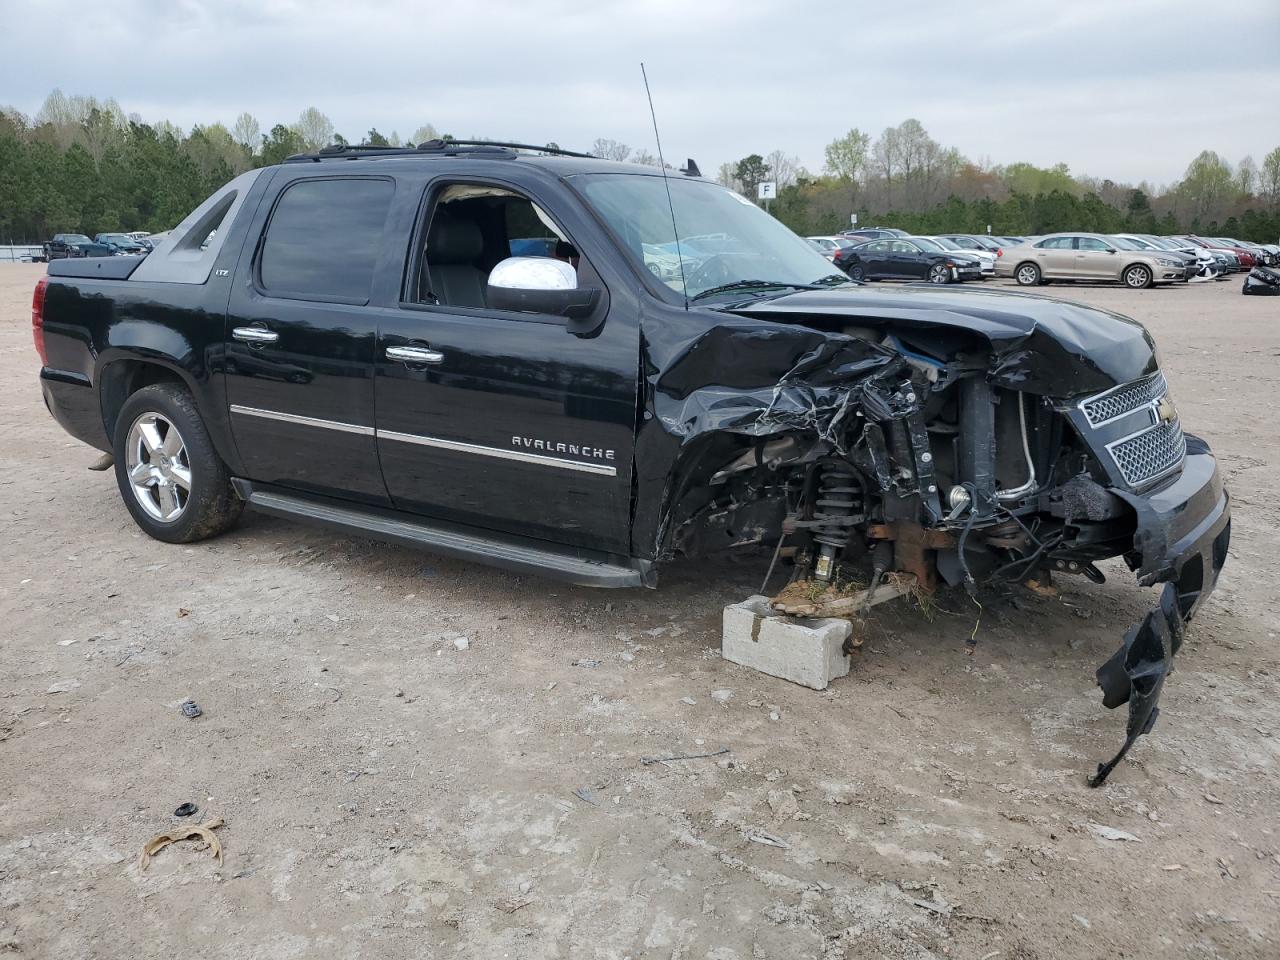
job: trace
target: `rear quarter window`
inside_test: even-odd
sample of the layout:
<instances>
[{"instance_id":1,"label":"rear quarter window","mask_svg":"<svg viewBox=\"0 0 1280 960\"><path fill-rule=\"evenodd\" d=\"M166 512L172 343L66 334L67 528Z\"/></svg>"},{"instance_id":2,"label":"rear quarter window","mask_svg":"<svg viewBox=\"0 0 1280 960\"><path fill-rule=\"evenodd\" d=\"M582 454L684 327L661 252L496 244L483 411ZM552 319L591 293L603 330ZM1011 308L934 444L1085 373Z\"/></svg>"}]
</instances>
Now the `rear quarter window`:
<instances>
[{"instance_id":1,"label":"rear quarter window","mask_svg":"<svg viewBox=\"0 0 1280 960\"><path fill-rule=\"evenodd\" d=\"M385 179L349 178L299 181L287 187L278 200L267 227L260 254L258 276L262 289L273 296L363 303L369 300L375 267L381 251L384 227L394 192L394 182Z\"/></svg>"}]
</instances>

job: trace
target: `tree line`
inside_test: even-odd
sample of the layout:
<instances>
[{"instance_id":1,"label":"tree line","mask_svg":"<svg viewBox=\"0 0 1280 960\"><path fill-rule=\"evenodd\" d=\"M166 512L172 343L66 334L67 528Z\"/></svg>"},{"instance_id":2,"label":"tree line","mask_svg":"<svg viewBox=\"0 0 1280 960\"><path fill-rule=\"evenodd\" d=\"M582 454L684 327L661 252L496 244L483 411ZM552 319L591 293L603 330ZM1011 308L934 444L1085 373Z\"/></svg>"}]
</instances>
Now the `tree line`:
<instances>
[{"instance_id":1,"label":"tree line","mask_svg":"<svg viewBox=\"0 0 1280 960\"><path fill-rule=\"evenodd\" d=\"M94 233L119 230L155 232L172 228L211 193L239 173L334 143L348 143L326 115L313 107L304 110L294 123L273 125L265 134L255 116L242 112L230 128L221 123L197 125L186 131L167 121L147 123L137 114L126 115L116 101L66 95L55 89L32 118L13 108L0 108L0 243L37 243L58 232ZM395 131L385 136L373 127L358 140L371 145L399 146L404 143ZM428 123L416 128L409 142L418 143L442 136Z\"/></svg>"},{"instance_id":2,"label":"tree line","mask_svg":"<svg viewBox=\"0 0 1280 960\"><path fill-rule=\"evenodd\" d=\"M776 181L777 197L769 211L800 234L834 234L850 227L850 215L857 215L859 225L886 224L916 232L987 232L1020 235L1070 230L1172 234L1190 232L1208 236L1223 235L1260 242L1276 242L1280 234L1280 146L1268 152L1260 165L1248 155L1234 165L1212 150L1204 150L1190 162L1181 181L1162 187L1072 175L1066 163L1044 168L1023 162L1000 165L972 160L932 139L918 120L909 119L875 138L855 128L826 145L823 172L815 175L805 170L798 159L779 150L765 156L757 153L719 167L717 180L754 200L760 182Z\"/></svg>"},{"instance_id":3,"label":"tree line","mask_svg":"<svg viewBox=\"0 0 1280 960\"><path fill-rule=\"evenodd\" d=\"M1234 165L1208 149L1191 161L1181 182L1162 188L1073 175L1065 164L1043 169L1027 163L997 165L970 159L932 139L918 120L910 119L874 138L855 128L826 145L822 173L809 173L798 158L779 150L720 165L716 179L754 200L759 182L773 179L779 188L769 211L800 234L834 233L847 228L854 213L862 225L885 223L919 232L957 231L1026 234L1068 229L1170 233L1190 231L1273 243L1280 234L1280 146L1268 153L1260 165L1247 156ZM184 130L164 120L149 124L136 114L126 115L115 101L67 95L55 89L31 118L12 108L0 108L0 243L34 243L57 233L170 229L218 187L239 173L331 144L348 142L323 112L310 106L292 124L277 123L264 133L256 117L243 112L230 127L217 122ZM357 143L399 147L450 136L424 122L406 139L370 128ZM591 152L603 158L658 165L655 155L602 137L592 143Z\"/></svg>"}]
</instances>

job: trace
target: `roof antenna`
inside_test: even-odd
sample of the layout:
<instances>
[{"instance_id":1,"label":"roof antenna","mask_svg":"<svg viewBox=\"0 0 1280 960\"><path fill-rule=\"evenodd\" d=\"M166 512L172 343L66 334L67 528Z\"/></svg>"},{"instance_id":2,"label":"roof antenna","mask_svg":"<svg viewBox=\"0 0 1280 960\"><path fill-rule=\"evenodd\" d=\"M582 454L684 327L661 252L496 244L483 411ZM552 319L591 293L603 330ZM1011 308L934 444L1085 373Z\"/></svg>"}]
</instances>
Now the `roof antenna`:
<instances>
[{"instance_id":1,"label":"roof antenna","mask_svg":"<svg viewBox=\"0 0 1280 960\"><path fill-rule=\"evenodd\" d=\"M668 174L662 150L656 117L644 63L641 62L642 75L651 114L661 171L667 196L680 271L681 283L685 309L689 310L689 302L687 286L684 271L684 264L674 207L670 191Z\"/></svg>"}]
</instances>

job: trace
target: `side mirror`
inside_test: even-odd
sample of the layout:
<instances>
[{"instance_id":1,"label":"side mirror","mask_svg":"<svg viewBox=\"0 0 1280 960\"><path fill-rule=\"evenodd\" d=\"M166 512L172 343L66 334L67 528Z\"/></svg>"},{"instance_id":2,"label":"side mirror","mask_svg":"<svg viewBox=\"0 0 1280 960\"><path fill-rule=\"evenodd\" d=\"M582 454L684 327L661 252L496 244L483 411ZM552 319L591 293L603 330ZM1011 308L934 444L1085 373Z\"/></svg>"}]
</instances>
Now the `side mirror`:
<instances>
[{"instance_id":1,"label":"side mirror","mask_svg":"<svg viewBox=\"0 0 1280 960\"><path fill-rule=\"evenodd\" d=\"M1117 252L1116 248L1108 247L1107 246L1106 251L1106 252L1110 254L1114 254Z\"/></svg>"},{"instance_id":2,"label":"side mirror","mask_svg":"<svg viewBox=\"0 0 1280 960\"><path fill-rule=\"evenodd\" d=\"M590 315L599 303L601 294L598 288L578 288L576 270L568 263L556 259L540 257L510 257L498 263L490 273L487 286L487 304L494 309L545 314L573 319L584 318Z\"/></svg>"}]
</instances>

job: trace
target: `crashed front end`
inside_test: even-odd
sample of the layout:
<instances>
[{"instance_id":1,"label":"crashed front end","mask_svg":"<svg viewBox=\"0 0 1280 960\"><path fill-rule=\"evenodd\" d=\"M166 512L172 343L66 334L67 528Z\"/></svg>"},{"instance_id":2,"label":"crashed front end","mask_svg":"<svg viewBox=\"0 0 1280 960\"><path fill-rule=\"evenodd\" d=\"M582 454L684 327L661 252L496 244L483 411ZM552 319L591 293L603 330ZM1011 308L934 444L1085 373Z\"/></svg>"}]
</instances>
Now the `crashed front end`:
<instances>
[{"instance_id":1,"label":"crashed front end","mask_svg":"<svg viewBox=\"0 0 1280 960\"><path fill-rule=\"evenodd\" d=\"M748 543L776 543L793 564L793 579L866 584L872 592L890 573L910 574L921 590L932 591L940 582L974 591L984 582L1044 580L1053 572L1103 581L1096 561L1121 556L1143 586L1164 584L1159 601L1096 674L1108 708L1130 704L1124 746L1089 779L1096 787L1156 719L1158 699L1190 618L1216 583L1229 542L1229 499L1206 443L1184 433L1150 338L1139 324L1124 317L1057 300L1017 294L949 292L902 288L804 293L732 307L717 324L700 329L695 317L646 334L649 397L637 464L648 464L653 476L638 475L637 522L652 516L658 559ZM665 463L668 469L656 499L652 489Z\"/></svg>"}]
</instances>

